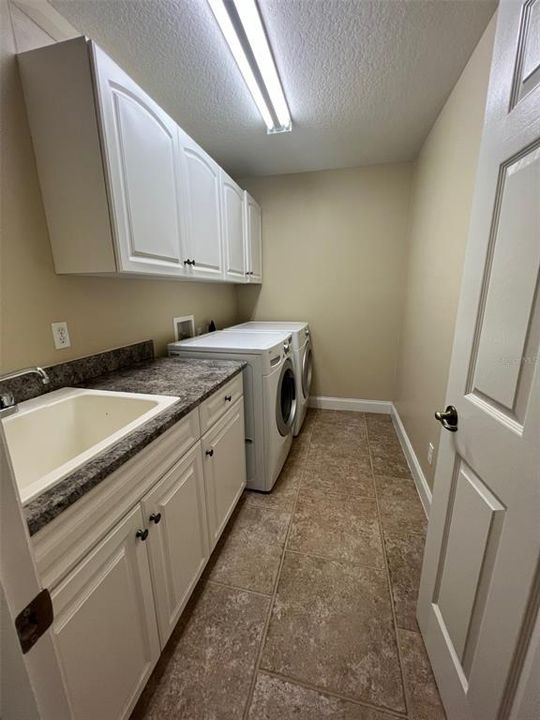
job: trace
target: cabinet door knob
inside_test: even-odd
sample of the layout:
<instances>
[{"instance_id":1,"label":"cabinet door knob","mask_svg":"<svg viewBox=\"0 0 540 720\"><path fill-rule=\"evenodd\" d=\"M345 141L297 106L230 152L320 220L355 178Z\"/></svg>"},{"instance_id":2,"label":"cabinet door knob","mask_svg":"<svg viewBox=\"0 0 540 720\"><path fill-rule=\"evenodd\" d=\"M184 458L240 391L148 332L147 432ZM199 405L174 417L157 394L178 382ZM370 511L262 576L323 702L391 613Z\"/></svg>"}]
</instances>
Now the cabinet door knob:
<instances>
[{"instance_id":1,"label":"cabinet door knob","mask_svg":"<svg viewBox=\"0 0 540 720\"><path fill-rule=\"evenodd\" d=\"M184 266L185 265L189 265L191 264L189 259L187 259L183 261Z\"/></svg>"},{"instance_id":2,"label":"cabinet door knob","mask_svg":"<svg viewBox=\"0 0 540 720\"><path fill-rule=\"evenodd\" d=\"M230 395L226 395L224 399L225 399L225 401L231 402L232 400L232 396Z\"/></svg>"},{"instance_id":3,"label":"cabinet door knob","mask_svg":"<svg viewBox=\"0 0 540 720\"><path fill-rule=\"evenodd\" d=\"M214 454L214 450L212 449L208 450L206 450L206 456L211 457L213 457Z\"/></svg>"},{"instance_id":4,"label":"cabinet door knob","mask_svg":"<svg viewBox=\"0 0 540 720\"><path fill-rule=\"evenodd\" d=\"M159 513L152 513L149 518L150 521L155 523L157 526L161 520L161 513L157 512Z\"/></svg>"},{"instance_id":5,"label":"cabinet door knob","mask_svg":"<svg viewBox=\"0 0 540 720\"><path fill-rule=\"evenodd\" d=\"M142 541L146 541L147 538L149 533L147 529L138 529L136 533L136 538L138 538Z\"/></svg>"},{"instance_id":6,"label":"cabinet door knob","mask_svg":"<svg viewBox=\"0 0 540 720\"><path fill-rule=\"evenodd\" d=\"M194 259L191 260L191 265L194 266L196 265L196 263Z\"/></svg>"}]
</instances>

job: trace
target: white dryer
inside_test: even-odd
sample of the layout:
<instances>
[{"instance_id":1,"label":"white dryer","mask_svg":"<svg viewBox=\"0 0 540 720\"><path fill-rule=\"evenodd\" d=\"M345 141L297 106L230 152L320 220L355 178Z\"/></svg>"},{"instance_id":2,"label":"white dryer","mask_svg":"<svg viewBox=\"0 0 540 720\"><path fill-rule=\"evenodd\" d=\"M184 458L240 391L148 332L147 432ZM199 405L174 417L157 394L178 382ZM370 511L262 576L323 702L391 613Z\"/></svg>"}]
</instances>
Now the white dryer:
<instances>
[{"instance_id":1,"label":"white dryer","mask_svg":"<svg viewBox=\"0 0 540 720\"><path fill-rule=\"evenodd\" d=\"M292 336L293 362L296 378L297 408L293 431L294 437L299 434L303 424L308 407L312 377L312 346L309 325L305 322L267 321L250 321L224 329L228 332L258 332L273 333L281 331L289 332Z\"/></svg>"},{"instance_id":2,"label":"white dryer","mask_svg":"<svg viewBox=\"0 0 540 720\"><path fill-rule=\"evenodd\" d=\"M195 358L244 360L247 364L243 371L246 441L247 484L249 488L267 492L271 490L288 455L292 442L292 431L297 407L295 374L292 359L292 339L290 334L284 331L273 333L255 333L219 331L169 344L169 355Z\"/></svg>"}]
</instances>

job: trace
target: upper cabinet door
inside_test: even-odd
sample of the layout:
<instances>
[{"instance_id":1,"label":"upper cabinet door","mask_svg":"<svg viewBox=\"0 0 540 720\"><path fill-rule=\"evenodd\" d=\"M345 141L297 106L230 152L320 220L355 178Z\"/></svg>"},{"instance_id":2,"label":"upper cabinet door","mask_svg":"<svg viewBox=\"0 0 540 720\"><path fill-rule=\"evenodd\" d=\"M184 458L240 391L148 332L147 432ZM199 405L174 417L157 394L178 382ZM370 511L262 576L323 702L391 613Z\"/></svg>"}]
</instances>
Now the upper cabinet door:
<instances>
[{"instance_id":1,"label":"upper cabinet door","mask_svg":"<svg viewBox=\"0 0 540 720\"><path fill-rule=\"evenodd\" d=\"M222 171L223 224L225 229L223 233L225 256L225 275L227 279L236 282L246 282L247 278L246 272L244 234L243 211L243 192L237 184Z\"/></svg>"},{"instance_id":2,"label":"upper cabinet door","mask_svg":"<svg viewBox=\"0 0 540 720\"><path fill-rule=\"evenodd\" d=\"M186 267L190 276L211 279L222 279L223 274L220 190L220 169L210 156L191 139L179 129L179 143L182 160L184 183L187 191L186 236L187 243L186 248Z\"/></svg>"},{"instance_id":3,"label":"upper cabinet door","mask_svg":"<svg viewBox=\"0 0 540 720\"><path fill-rule=\"evenodd\" d=\"M177 275L184 273L182 213L179 180L179 157L177 125L139 86L96 46L92 43L97 89L98 105L102 123L104 151L112 210L111 215L115 232L118 270L142 273Z\"/></svg>"},{"instance_id":4,"label":"upper cabinet door","mask_svg":"<svg viewBox=\"0 0 540 720\"><path fill-rule=\"evenodd\" d=\"M246 254L248 269L248 281L254 283L262 283L262 238L261 215L261 208L251 196L244 190L244 208L245 240Z\"/></svg>"}]
</instances>

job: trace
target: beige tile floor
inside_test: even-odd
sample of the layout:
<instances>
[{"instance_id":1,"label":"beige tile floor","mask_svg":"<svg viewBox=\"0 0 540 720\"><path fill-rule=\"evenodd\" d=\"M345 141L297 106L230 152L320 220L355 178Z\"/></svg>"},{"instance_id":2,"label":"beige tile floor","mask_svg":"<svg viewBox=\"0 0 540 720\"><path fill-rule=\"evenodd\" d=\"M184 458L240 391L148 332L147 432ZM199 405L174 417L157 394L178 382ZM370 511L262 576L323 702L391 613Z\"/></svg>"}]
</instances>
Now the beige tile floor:
<instances>
[{"instance_id":1,"label":"beige tile floor","mask_svg":"<svg viewBox=\"0 0 540 720\"><path fill-rule=\"evenodd\" d=\"M133 719L159 720L390 720L401 717L411 720L444 720L445 716L415 619L415 606L427 522L389 416L312 410L271 495L246 491L134 712Z\"/></svg>"}]
</instances>

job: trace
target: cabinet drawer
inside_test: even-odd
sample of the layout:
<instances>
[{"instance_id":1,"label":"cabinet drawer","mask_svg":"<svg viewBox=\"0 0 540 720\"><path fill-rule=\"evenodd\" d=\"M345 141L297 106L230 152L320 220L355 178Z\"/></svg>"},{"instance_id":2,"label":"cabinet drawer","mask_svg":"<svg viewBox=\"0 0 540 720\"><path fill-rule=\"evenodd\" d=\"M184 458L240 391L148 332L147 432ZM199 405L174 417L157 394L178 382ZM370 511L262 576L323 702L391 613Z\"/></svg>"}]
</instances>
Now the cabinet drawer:
<instances>
[{"instance_id":1,"label":"cabinet drawer","mask_svg":"<svg viewBox=\"0 0 540 720\"><path fill-rule=\"evenodd\" d=\"M201 404L199 410L200 416L201 434L203 434L226 413L243 394L243 375L240 373Z\"/></svg>"}]
</instances>

